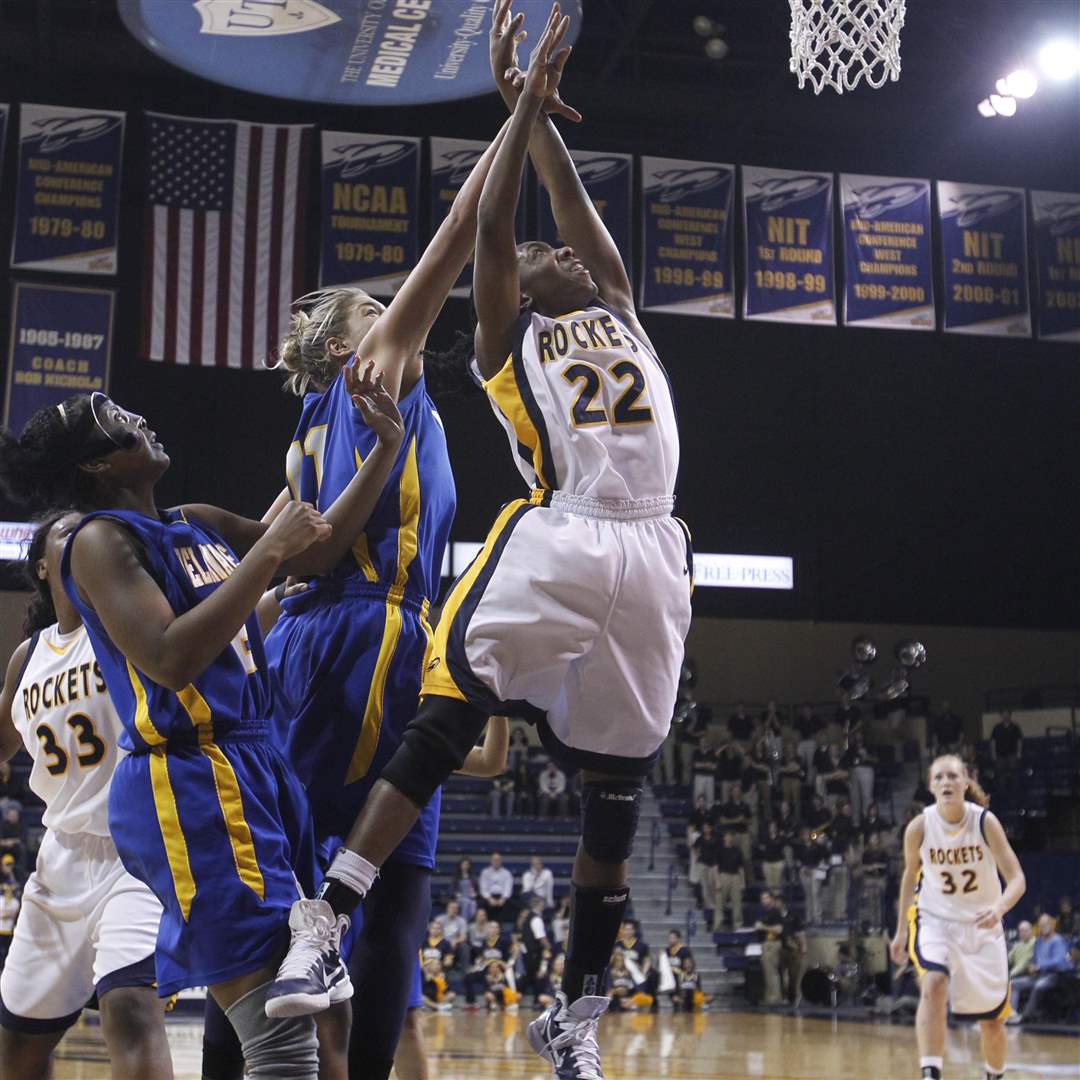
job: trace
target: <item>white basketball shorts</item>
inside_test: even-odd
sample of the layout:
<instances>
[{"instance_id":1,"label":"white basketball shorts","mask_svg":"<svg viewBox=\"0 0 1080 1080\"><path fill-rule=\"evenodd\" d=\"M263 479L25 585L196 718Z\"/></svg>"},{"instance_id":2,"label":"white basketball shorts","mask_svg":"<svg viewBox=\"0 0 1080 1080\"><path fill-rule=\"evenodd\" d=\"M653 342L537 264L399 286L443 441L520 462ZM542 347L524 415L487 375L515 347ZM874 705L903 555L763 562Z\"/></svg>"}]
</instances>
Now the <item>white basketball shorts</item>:
<instances>
[{"instance_id":1,"label":"white basketball shorts","mask_svg":"<svg viewBox=\"0 0 1080 1080\"><path fill-rule=\"evenodd\" d=\"M154 955L162 907L148 888L125 871L110 838L83 834L56 833L50 830L43 839L35 870L24 886L22 905L7 960L0 976L0 1027L33 1034L61 1030L73 1024L96 990L99 997L119 986L155 986Z\"/></svg>"},{"instance_id":2,"label":"white basketball shorts","mask_svg":"<svg viewBox=\"0 0 1080 1080\"><path fill-rule=\"evenodd\" d=\"M686 527L670 515L671 499L612 502L538 491L503 508L478 556L454 585L444 605L425 673L422 693L458 698L492 714L520 715L535 721L548 752L567 763L601 772L641 775L649 769L670 727L691 613L692 556Z\"/></svg>"},{"instance_id":3,"label":"white basketball shorts","mask_svg":"<svg viewBox=\"0 0 1080 1080\"><path fill-rule=\"evenodd\" d=\"M949 977L949 1003L954 1016L959 1019L976 1020L1005 1019L1009 1014L1009 970L1004 929L1000 924L990 929L981 929L972 923L949 920L913 908L909 916L909 953L919 975L929 971L941 971Z\"/></svg>"}]
</instances>

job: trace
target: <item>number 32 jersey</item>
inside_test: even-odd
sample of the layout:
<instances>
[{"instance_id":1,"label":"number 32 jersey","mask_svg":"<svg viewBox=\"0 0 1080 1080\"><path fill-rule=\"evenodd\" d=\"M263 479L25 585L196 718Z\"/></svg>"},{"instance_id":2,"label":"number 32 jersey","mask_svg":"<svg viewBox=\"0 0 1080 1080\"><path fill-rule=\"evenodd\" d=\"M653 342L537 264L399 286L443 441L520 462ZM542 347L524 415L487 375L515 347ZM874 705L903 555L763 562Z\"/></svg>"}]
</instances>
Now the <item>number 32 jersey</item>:
<instances>
[{"instance_id":1,"label":"number 32 jersey","mask_svg":"<svg viewBox=\"0 0 1080 1080\"><path fill-rule=\"evenodd\" d=\"M84 626L62 635L55 623L31 637L12 706L12 719L34 761L29 786L47 805L42 822L49 829L66 833L87 833L97 836L109 836L107 809L110 781L123 751L117 745L122 728Z\"/></svg>"},{"instance_id":2,"label":"number 32 jersey","mask_svg":"<svg viewBox=\"0 0 1080 1080\"><path fill-rule=\"evenodd\" d=\"M920 849L921 867L918 889L917 905L920 910L944 919L971 923L978 911L991 907L1001 898L1002 890L995 860L982 830L987 810L967 800L964 804L964 818L955 825L943 819L935 804L928 807L923 812L924 836Z\"/></svg>"},{"instance_id":3,"label":"number 32 jersey","mask_svg":"<svg viewBox=\"0 0 1080 1080\"><path fill-rule=\"evenodd\" d=\"M499 373L482 382L495 411L508 434L517 467L530 486L607 500L634 500L673 496L679 461L679 440L671 388L666 372L648 345L633 333L620 316L597 300L586 309L555 317L525 311L516 329L514 349Z\"/></svg>"}]
</instances>

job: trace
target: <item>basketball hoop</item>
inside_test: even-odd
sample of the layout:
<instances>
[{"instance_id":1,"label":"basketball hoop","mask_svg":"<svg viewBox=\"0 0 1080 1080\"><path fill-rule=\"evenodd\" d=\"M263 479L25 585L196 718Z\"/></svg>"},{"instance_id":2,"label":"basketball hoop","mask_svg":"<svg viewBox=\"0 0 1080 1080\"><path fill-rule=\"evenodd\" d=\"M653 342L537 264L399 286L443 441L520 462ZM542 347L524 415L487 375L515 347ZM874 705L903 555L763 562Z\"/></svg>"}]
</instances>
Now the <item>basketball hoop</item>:
<instances>
[{"instance_id":1,"label":"basketball hoop","mask_svg":"<svg viewBox=\"0 0 1080 1080\"><path fill-rule=\"evenodd\" d=\"M809 79L817 95L828 85L840 93L853 90L864 77L870 87L879 88L889 79L898 81L900 73L900 34L905 18L906 0L789 0L792 16L790 37L792 49L790 69L797 77L800 90Z\"/></svg>"}]
</instances>

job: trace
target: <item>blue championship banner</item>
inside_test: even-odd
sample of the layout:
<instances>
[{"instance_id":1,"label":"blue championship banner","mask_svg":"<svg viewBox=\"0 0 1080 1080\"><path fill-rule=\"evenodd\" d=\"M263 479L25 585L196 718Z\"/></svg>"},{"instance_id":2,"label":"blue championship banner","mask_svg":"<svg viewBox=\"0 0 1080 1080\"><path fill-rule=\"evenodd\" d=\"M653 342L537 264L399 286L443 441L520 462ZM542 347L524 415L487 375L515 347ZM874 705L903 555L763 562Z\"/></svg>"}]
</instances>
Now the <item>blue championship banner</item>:
<instances>
[{"instance_id":1,"label":"blue championship banner","mask_svg":"<svg viewBox=\"0 0 1080 1080\"><path fill-rule=\"evenodd\" d=\"M40 408L57 404L71 395L96 391L108 392L114 300L113 290L60 287L16 282L13 288L10 348L3 427L12 431L21 431L28 419Z\"/></svg>"},{"instance_id":2,"label":"blue championship banner","mask_svg":"<svg viewBox=\"0 0 1080 1080\"><path fill-rule=\"evenodd\" d=\"M641 309L724 318L735 317L732 218L735 182L735 166L651 157L641 158L643 233L642 270L640 297Z\"/></svg>"},{"instance_id":3,"label":"blue championship banner","mask_svg":"<svg viewBox=\"0 0 1080 1080\"><path fill-rule=\"evenodd\" d=\"M4 159L4 154L6 146L6 133L10 107L6 104L0 103L0 179L2 179L2 167Z\"/></svg>"},{"instance_id":4,"label":"blue championship banner","mask_svg":"<svg viewBox=\"0 0 1080 1080\"><path fill-rule=\"evenodd\" d=\"M746 248L746 286L744 296L744 316L750 319L804 323L836 323L833 258L833 175L742 166Z\"/></svg>"},{"instance_id":5,"label":"blue championship banner","mask_svg":"<svg viewBox=\"0 0 1080 1080\"><path fill-rule=\"evenodd\" d=\"M486 142L450 138L430 137L430 218L432 235L445 219L458 192L488 146ZM474 262L470 259L449 295L457 297L467 297L471 291ZM519 242L526 238L526 202L523 191L518 206L515 231Z\"/></svg>"},{"instance_id":6,"label":"blue championship banner","mask_svg":"<svg viewBox=\"0 0 1080 1080\"><path fill-rule=\"evenodd\" d=\"M629 277L631 265L632 155L626 154L571 150L570 155L583 185L618 249ZM560 246L561 240L552 214L550 197L541 183L538 187L538 239L554 246Z\"/></svg>"},{"instance_id":7,"label":"blue championship banner","mask_svg":"<svg viewBox=\"0 0 1080 1080\"><path fill-rule=\"evenodd\" d=\"M1066 193L1031 191L1030 195L1038 277L1038 335L1041 340L1063 342L1080 342L1080 193Z\"/></svg>"},{"instance_id":8,"label":"blue championship banner","mask_svg":"<svg viewBox=\"0 0 1080 1080\"><path fill-rule=\"evenodd\" d=\"M20 135L17 195L11 267L65 273L116 274L118 218L124 113L27 104L20 107Z\"/></svg>"},{"instance_id":9,"label":"blue championship banner","mask_svg":"<svg viewBox=\"0 0 1080 1080\"><path fill-rule=\"evenodd\" d=\"M926 180L844 174L840 175L840 195L843 218L845 271L844 324L873 327L933 330L935 326L932 253L930 183Z\"/></svg>"},{"instance_id":10,"label":"blue championship banner","mask_svg":"<svg viewBox=\"0 0 1080 1080\"><path fill-rule=\"evenodd\" d=\"M375 296L392 296L401 285L418 259L420 139L416 138L331 132L322 132L322 250L320 284L326 286L349 284L359 286Z\"/></svg>"},{"instance_id":11,"label":"blue championship banner","mask_svg":"<svg viewBox=\"0 0 1080 1080\"><path fill-rule=\"evenodd\" d=\"M1023 189L937 181L938 207L945 293L944 304L944 329L948 332L997 336L1031 336L1027 275L1026 209Z\"/></svg>"}]
</instances>

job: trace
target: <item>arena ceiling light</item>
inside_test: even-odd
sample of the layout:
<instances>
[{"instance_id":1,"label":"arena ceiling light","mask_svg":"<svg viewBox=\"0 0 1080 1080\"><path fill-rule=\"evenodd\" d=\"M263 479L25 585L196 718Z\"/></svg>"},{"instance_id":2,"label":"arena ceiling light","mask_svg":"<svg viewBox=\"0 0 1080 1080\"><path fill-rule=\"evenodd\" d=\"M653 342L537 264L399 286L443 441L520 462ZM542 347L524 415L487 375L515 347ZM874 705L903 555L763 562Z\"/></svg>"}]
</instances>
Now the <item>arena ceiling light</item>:
<instances>
[{"instance_id":1,"label":"arena ceiling light","mask_svg":"<svg viewBox=\"0 0 1080 1080\"><path fill-rule=\"evenodd\" d=\"M1075 43L1065 39L1055 39L1043 47L1039 54L1040 66L1047 77L1055 81L1065 81L1080 72L1080 50Z\"/></svg>"},{"instance_id":2,"label":"arena ceiling light","mask_svg":"<svg viewBox=\"0 0 1080 1080\"><path fill-rule=\"evenodd\" d=\"M1017 103L1015 98L1010 96L995 93L990 96L989 101L995 113L1000 116L1009 117L1014 116L1017 110Z\"/></svg>"},{"instance_id":3,"label":"arena ceiling light","mask_svg":"<svg viewBox=\"0 0 1080 1080\"><path fill-rule=\"evenodd\" d=\"M999 81L999 93L1005 94L1021 100L1029 99L1035 94L1038 88L1038 81L1034 73L1028 69L1022 68L1012 72L1004 79ZM1000 89L1004 84L1004 90Z\"/></svg>"}]
</instances>

